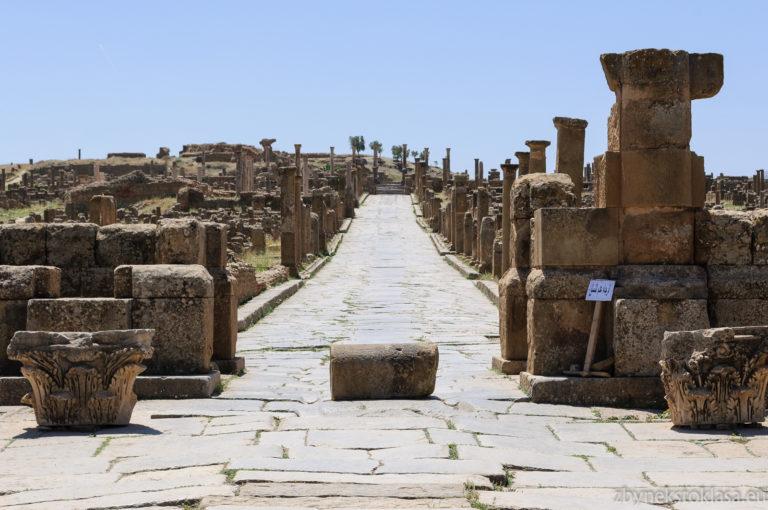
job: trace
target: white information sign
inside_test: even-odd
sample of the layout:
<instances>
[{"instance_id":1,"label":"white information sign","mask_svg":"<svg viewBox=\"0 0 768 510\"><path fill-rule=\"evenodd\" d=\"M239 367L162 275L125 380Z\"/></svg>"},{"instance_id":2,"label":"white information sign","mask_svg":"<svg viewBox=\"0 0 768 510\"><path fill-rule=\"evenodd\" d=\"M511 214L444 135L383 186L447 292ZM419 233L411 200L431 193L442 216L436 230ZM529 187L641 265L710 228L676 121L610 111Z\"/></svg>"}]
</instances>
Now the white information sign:
<instances>
[{"instance_id":1,"label":"white information sign","mask_svg":"<svg viewBox=\"0 0 768 510\"><path fill-rule=\"evenodd\" d=\"M586 295L586 301L611 301L612 299L615 283L613 280L591 280Z\"/></svg>"}]
</instances>

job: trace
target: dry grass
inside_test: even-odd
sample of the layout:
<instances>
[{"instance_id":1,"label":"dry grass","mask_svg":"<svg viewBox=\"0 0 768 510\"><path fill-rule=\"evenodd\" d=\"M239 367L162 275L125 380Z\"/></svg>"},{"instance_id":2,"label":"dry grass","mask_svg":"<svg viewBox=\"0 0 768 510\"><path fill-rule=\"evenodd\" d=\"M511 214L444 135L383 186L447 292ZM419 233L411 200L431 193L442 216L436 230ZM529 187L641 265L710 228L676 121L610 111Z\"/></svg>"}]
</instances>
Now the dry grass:
<instances>
[{"instance_id":1,"label":"dry grass","mask_svg":"<svg viewBox=\"0 0 768 510\"><path fill-rule=\"evenodd\" d=\"M38 214L42 216L44 209L64 209L64 203L60 200L55 200L43 205L39 205L39 204L28 207L11 209L0 209L0 221L7 222L11 219L15 219L18 220L27 217L32 213Z\"/></svg>"},{"instance_id":2,"label":"dry grass","mask_svg":"<svg viewBox=\"0 0 768 510\"><path fill-rule=\"evenodd\" d=\"M176 197L164 197L162 198L153 198L135 203L134 206L138 209L140 214L152 214L156 207L161 207L161 213L172 208L177 202Z\"/></svg>"},{"instance_id":3,"label":"dry grass","mask_svg":"<svg viewBox=\"0 0 768 510\"><path fill-rule=\"evenodd\" d=\"M270 235L266 235L266 250L261 252L250 252L246 253L242 256L242 260L247 263L252 265L256 268L257 272L266 270L273 266L280 264L281 257L280 248L280 240L272 238Z\"/></svg>"}]
</instances>

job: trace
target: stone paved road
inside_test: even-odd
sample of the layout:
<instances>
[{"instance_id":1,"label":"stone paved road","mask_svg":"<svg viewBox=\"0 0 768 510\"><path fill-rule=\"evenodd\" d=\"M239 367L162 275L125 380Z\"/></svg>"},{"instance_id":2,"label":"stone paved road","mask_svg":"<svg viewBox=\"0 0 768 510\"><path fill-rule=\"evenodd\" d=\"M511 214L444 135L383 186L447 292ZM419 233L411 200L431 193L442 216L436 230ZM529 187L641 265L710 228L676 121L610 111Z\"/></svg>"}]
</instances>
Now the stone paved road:
<instances>
[{"instance_id":1,"label":"stone paved road","mask_svg":"<svg viewBox=\"0 0 768 510\"><path fill-rule=\"evenodd\" d=\"M768 438L765 427L732 431L677 431L656 414L640 410L541 405L526 402L514 379L489 371L490 357L498 351L496 310L474 286L443 262L415 221L408 196L370 196L333 260L294 296L240 337L240 348L247 361L247 375L230 380L224 392L215 400L139 401L131 426L90 433L38 431L29 408L0 407L0 506L15 508L193 508L394 508L596 508L755 509L768 507ZM436 394L431 399L352 402L329 402L327 354L330 342L435 341L441 350ZM680 497L696 498L736 494L740 501L716 505L679 502ZM633 504L633 497L655 504Z\"/></svg>"}]
</instances>

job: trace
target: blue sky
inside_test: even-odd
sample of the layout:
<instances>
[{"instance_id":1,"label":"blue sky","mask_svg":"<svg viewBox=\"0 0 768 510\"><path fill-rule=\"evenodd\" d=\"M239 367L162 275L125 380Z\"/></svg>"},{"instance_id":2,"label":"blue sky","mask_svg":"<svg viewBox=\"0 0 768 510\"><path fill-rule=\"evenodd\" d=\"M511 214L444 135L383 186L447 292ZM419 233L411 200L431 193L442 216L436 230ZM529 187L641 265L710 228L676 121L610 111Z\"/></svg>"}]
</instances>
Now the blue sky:
<instances>
[{"instance_id":1,"label":"blue sky","mask_svg":"<svg viewBox=\"0 0 768 510\"><path fill-rule=\"evenodd\" d=\"M613 2L414 1L402 2L288 1L254 2L25 2L0 0L0 162L76 157L78 147L85 157L104 157L108 151L141 151L153 155L161 145L177 153L185 143L225 141L256 144L262 137L277 137L276 149L293 151L293 143L302 143L304 151L347 150L349 134L382 141L387 156L392 145L406 143L413 148L431 147L431 160L440 160L446 147L452 147L452 170L471 169L473 157L482 159L487 171L525 147L526 139L549 139L548 170L553 171L556 136L552 116L587 118L586 162L606 149L606 121L614 96L607 86L598 58L601 53L653 47L724 53L726 82L717 97L694 102L692 149L705 157L707 172L741 175L766 167L768 63L768 38L764 31L768 13L768 2L653 1Z\"/></svg>"}]
</instances>

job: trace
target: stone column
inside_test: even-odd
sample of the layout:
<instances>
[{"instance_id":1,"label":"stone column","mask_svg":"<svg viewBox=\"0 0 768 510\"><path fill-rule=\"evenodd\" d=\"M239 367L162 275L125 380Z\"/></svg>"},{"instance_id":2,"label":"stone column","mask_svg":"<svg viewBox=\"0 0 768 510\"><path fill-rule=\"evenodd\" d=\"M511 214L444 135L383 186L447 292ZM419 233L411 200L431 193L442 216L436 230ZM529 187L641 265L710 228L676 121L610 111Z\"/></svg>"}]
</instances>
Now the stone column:
<instances>
[{"instance_id":1,"label":"stone column","mask_svg":"<svg viewBox=\"0 0 768 510\"><path fill-rule=\"evenodd\" d=\"M556 160L555 173L564 173L570 176L574 185L574 190L579 204L580 203L583 184L584 150L585 140L585 130L588 124L586 120L562 117L554 117L553 122L557 130Z\"/></svg>"},{"instance_id":2,"label":"stone column","mask_svg":"<svg viewBox=\"0 0 768 510\"><path fill-rule=\"evenodd\" d=\"M489 205L490 197L487 188L482 187L478 189L477 196L477 213L475 219L479 234L483 220L489 213ZM476 252L478 260L480 259L481 247L481 237L478 233L476 241Z\"/></svg>"},{"instance_id":3,"label":"stone column","mask_svg":"<svg viewBox=\"0 0 768 510\"><path fill-rule=\"evenodd\" d=\"M521 176L529 174L530 152L515 152L515 156L518 160L518 175Z\"/></svg>"},{"instance_id":4,"label":"stone column","mask_svg":"<svg viewBox=\"0 0 768 510\"><path fill-rule=\"evenodd\" d=\"M478 176L478 187L483 185L484 179L484 165L482 161L480 161L478 171L479 169Z\"/></svg>"},{"instance_id":5,"label":"stone column","mask_svg":"<svg viewBox=\"0 0 768 510\"><path fill-rule=\"evenodd\" d=\"M474 158L474 183L472 187L475 189L479 186L478 182L479 176L479 158Z\"/></svg>"},{"instance_id":6,"label":"stone column","mask_svg":"<svg viewBox=\"0 0 768 510\"><path fill-rule=\"evenodd\" d=\"M546 173L546 148L550 145L550 141L538 140L529 140L524 143L530 148L529 173Z\"/></svg>"},{"instance_id":7,"label":"stone column","mask_svg":"<svg viewBox=\"0 0 768 510\"><path fill-rule=\"evenodd\" d=\"M332 145L330 148L330 170L332 175L334 171L335 156L334 152L334 148Z\"/></svg>"},{"instance_id":8,"label":"stone column","mask_svg":"<svg viewBox=\"0 0 768 510\"><path fill-rule=\"evenodd\" d=\"M301 144L294 144L295 152L295 166L299 169L299 173L301 173L301 157L300 153L301 149Z\"/></svg>"},{"instance_id":9,"label":"stone column","mask_svg":"<svg viewBox=\"0 0 768 510\"><path fill-rule=\"evenodd\" d=\"M280 176L281 194L281 264L287 268L292 276L298 276L298 272L299 264L296 259L297 245L299 241L296 235L296 215L295 187L296 167L283 167L279 169Z\"/></svg>"},{"instance_id":10,"label":"stone column","mask_svg":"<svg viewBox=\"0 0 768 510\"><path fill-rule=\"evenodd\" d=\"M312 212L317 215L320 220L318 227L318 249L320 253L327 252L326 225L327 209L324 200L323 191L320 189L314 189L312 192Z\"/></svg>"},{"instance_id":11,"label":"stone column","mask_svg":"<svg viewBox=\"0 0 768 510\"><path fill-rule=\"evenodd\" d=\"M429 166L429 149L430 148L426 147L424 149L424 162L426 163L427 169Z\"/></svg>"},{"instance_id":12,"label":"stone column","mask_svg":"<svg viewBox=\"0 0 768 510\"><path fill-rule=\"evenodd\" d=\"M347 160L345 168L345 178L344 201L344 213L346 218L353 218L355 215L354 207L355 203L353 178L352 173L352 162Z\"/></svg>"},{"instance_id":13,"label":"stone column","mask_svg":"<svg viewBox=\"0 0 768 510\"><path fill-rule=\"evenodd\" d=\"M475 242L473 220L472 212L468 210L464 213L463 222L463 254L467 257L472 257L475 246Z\"/></svg>"},{"instance_id":14,"label":"stone column","mask_svg":"<svg viewBox=\"0 0 768 510\"><path fill-rule=\"evenodd\" d=\"M467 183L468 179L466 174L459 174L454 177L455 185L454 191L455 195L452 203L454 220L453 223L453 232L454 250L458 253L464 253L464 217L467 206Z\"/></svg>"},{"instance_id":15,"label":"stone column","mask_svg":"<svg viewBox=\"0 0 768 510\"><path fill-rule=\"evenodd\" d=\"M6 188L6 171L3 167L1 175L0 176L0 192L4 192Z\"/></svg>"},{"instance_id":16,"label":"stone column","mask_svg":"<svg viewBox=\"0 0 768 510\"><path fill-rule=\"evenodd\" d=\"M310 172L308 160L308 156L304 155L302 158L302 192L306 194L310 192L309 187L309 182Z\"/></svg>"},{"instance_id":17,"label":"stone column","mask_svg":"<svg viewBox=\"0 0 768 510\"><path fill-rule=\"evenodd\" d=\"M374 195L376 192L376 186L378 179L378 146L374 145L373 150L373 187L372 191Z\"/></svg>"},{"instance_id":18,"label":"stone column","mask_svg":"<svg viewBox=\"0 0 768 510\"><path fill-rule=\"evenodd\" d=\"M408 153L407 144L403 144L402 147L402 165L403 177L407 171L407 159Z\"/></svg>"},{"instance_id":19,"label":"stone column","mask_svg":"<svg viewBox=\"0 0 768 510\"><path fill-rule=\"evenodd\" d=\"M305 253L305 233L304 229L305 215L304 207L301 194L301 176L297 174L294 178L295 179L294 190L295 199L294 199L296 215L295 213L296 235L295 237L296 257L297 266L301 265Z\"/></svg>"},{"instance_id":20,"label":"stone column","mask_svg":"<svg viewBox=\"0 0 768 510\"><path fill-rule=\"evenodd\" d=\"M511 191L512 185L515 179L515 175L518 165L511 164L508 158L505 163L501 165L503 176L502 211L502 267L501 271L503 275L509 269L511 260L510 253L510 247L511 223L512 218L511 207Z\"/></svg>"}]
</instances>

